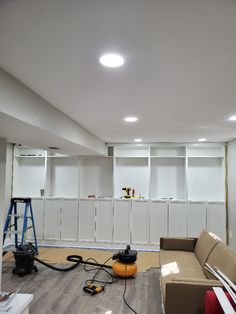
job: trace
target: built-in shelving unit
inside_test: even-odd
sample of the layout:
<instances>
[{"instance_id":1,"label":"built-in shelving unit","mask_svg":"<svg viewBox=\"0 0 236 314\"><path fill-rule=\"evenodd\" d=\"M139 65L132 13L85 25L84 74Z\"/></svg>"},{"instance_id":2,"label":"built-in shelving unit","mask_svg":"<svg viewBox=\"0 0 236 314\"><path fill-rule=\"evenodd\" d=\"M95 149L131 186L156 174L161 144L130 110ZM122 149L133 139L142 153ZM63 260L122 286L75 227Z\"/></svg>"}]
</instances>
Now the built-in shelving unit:
<instances>
[{"instance_id":1,"label":"built-in shelving unit","mask_svg":"<svg viewBox=\"0 0 236 314\"><path fill-rule=\"evenodd\" d=\"M207 228L225 239L225 149L223 144L204 144L168 145L164 144L142 145L119 145L109 148L109 156L67 156L40 150L20 147L15 147L13 179L13 196L28 196L33 197L36 210L36 219L40 225L37 229L41 239L56 241L73 241L81 243L114 243L118 244L127 243L149 247L158 245L160 236L166 235L181 236L197 236L203 228ZM123 187L130 187L135 190L135 194L143 199L124 199Z\"/></svg>"},{"instance_id":2,"label":"built-in shelving unit","mask_svg":"<svg viewBox=\"0 0 236 314\"><path fill-rule=\"evenodd\" d=\"M16 147L15 152L13 194L17 196L24 195L54 197L87 197L93 195L100 197L119 198L124 195L123 187L130 187L135 190L135 195L148 199L165 199L203 201L224 201L225 195L224 179L225 175L224 154L224 145L219 144L193 145L168 146L162 144L155 146L135 146L121 145L113 148L113 156L108 157L96 156L66 156L36 149Z\"/></svg>"}]
</instances>

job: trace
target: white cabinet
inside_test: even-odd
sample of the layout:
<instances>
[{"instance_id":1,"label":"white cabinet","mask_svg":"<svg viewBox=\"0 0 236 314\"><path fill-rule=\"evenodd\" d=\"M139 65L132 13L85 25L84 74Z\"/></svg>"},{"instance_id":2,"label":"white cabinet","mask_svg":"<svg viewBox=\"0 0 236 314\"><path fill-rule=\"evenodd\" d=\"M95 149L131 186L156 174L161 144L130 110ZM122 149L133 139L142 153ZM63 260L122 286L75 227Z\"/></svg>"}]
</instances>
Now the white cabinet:
<instances>
[{"instance_id":1,"label":"white cabinet","mask_svg":"<svg viewBox=\"0 0 236 314\"><path fill-rule=\"evenodd\" d=\"M83 241L94 242L95 240L95 213L96 199L80 199L79 206L79 210L78 231L78 237L79 241Z\"/></svg>"},{"instance_id":2,"label":"white cabinet","mask_svg":"<svg viewBox=\"0 0 236 314\"><path fill-rule=\"evenodd\" d=\"M61 199L59 198L46 198L45 201L45 206L44 227L44 237L45 239L54 240L60 240L60 231L61 211Z\"/></svg>"},{"instance_id":3,"label":"white cabinet","mask_svg":"<svg viewBox=\"0 0 236 314\"><path fill-rule=\"evenodd\" d=\"M132 201L131 220L131 231L132 229L131 236L131 242L134 244L148 244L149 242L149 201L145 200L137 200L133 199Z\"/></svg>"},{"instance_id":4,"label":"white cabinet","mask_svg":"<svg viewBox=\"0 0 236 314\"><path fill-rule=\"evenodd\" d=\"M62 201L61 223L61 240L74 241L78 240L77 239L77 232L78 212L78 199L74 198L63 198Z\"/></svg>"},{"instance_id":5,"label":"white cabinet","mask_svg":"<svg viewBox=\"0 0 236 314\"><path fill-rule=\"evenodd\" d=\"M130 230L130 220L131 204L131 200L123 200L115 199L114 202L114 242L123 243L130 243L130 235L131 237Z\"/></svg>"},{"instance_id":6,"label":"white cabinet","mask_svg":"<svg viewBox=\"0 0 236 314\"><path fill-rule=\"evenodd\" d=\"M197 202L189 202L188 211L188 236L193 237L198 237L202 230L205 229L206 229L206 203L204 202L199 202L195 201Z\"/></svg>"},{"instance_id":7,"label":"white cabinet","mask_svg":"<svg viewBox=\"0 0 236 314\"><path fill-rule=\"evenodd\" d=\"M207 207L207 229L215 234L225 242L226 240L226 213L225 204L222 202L208 202Z\"/></svg>"},{"instance_id":8,"label":"white cabinet","mask_svg":"<svg viewBox=\"0 0 236 314\"><path fill-rule=\"evenodd\" d=\"M173 236L182 237L187 236L187 204L188 203L179 201L180 202L170 202L169 205L169 233L168 231L169 236Z\"/></svg>"},{"instance_id":9,"label":"white cabinet","mask_svg":"<svg viewBox=\"0 0 236 314\"><path fill-rule=\"evenodd\" d=\"M37 239L43 239L44 235L44 199L42 198L32 198L32 209L34 218L36 233ZM32 229L30 229L29 236L29 238L33 238L33 233Z\"/></svg>"},{"instance_id":10,"label":"white cabinet","mask_svg":"<svg viewBox=\"0 0 236 314\"><path fill-rule=\"evenodd\" d=\"M99 199L97 200L96 219L96 241L99 242L112 242L113 222L113 200L111 199Z\"/></svg>"},{"instance_id":11,"label":"white cabinet","mask_svg":"<svg viewBox=\"0 0 236 314\"><path fill-rule=\"evenodd\" d=\"M164 236L168 236L168 204L166 201L156 200L151 200L150 203L150 243L151 245L155 245L159 244L159 239Z\"/></svg>"}]
</instances>

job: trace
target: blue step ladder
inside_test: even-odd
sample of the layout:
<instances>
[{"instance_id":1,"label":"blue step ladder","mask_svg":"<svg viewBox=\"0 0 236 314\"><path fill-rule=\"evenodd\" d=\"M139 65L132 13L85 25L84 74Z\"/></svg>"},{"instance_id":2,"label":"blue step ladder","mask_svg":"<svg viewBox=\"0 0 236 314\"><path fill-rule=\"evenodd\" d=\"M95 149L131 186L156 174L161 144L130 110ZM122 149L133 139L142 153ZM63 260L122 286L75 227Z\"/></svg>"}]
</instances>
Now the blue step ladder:
<instances>
[{"instance_id":1,"label":"blue step ladder","mask_svg":"<svg viewBox=\"0 0 236 314\"><path fill-rule=\"evenodd\" d=\"M5 241L7 234L14 234L15 242L15 248L17 249L19 245L20 244L24 244L26 239L26 234L27 230L32 228L33 230L34 243L32 243L34 246L36 250L36 254L38 254L38 246L37 242L35 226L34 221L32 206L31 202L31 198L11 198L11 202L7 213L6 220L4 225L3 240L3 246ZM25 204L23 216L22 214L18 214L17 209L17 203L23 203ZM18 220L19 218L23 218L23 222L22 233L18 229ZM18 239L18 235L21 233L21 240L19 243ZM29 218L31 220L31 224L32 225L28 226L28 222ZM13 222L11 225L12 217L13 218ZM13 231L12 227L14 227Z\"/></svg>"}]
</instances>

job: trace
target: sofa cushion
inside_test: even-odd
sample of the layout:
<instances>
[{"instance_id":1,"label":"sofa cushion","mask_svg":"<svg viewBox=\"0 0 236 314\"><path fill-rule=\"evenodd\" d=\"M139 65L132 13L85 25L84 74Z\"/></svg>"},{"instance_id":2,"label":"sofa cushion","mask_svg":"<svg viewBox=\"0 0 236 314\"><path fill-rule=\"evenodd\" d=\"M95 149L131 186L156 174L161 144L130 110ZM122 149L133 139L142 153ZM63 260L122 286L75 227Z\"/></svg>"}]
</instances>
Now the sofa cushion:
<instances>
[{"instance_id":1,"label":"sofa cushion","mask_svg":"<svg viewBox=\"0 0 236 314\"><path fill-rule=\"evenodd\" d=\"M163 296L165 299L166 283L171 281L175 278L189 278L202 279L206 279L206 277L203 270L194 253L193 252L179 251L169 251L161 250L160 253L161 277L161 285Z\"/></svg>"},{"instance_id":2,"label":"sofa cushion","mask_svg":"<svg viewBox=\"0 0 236 314\"><path fill-rule=\"evenodd\" d=\"M186 279L186 280L190 279L201 280L205 280L206 278L205 274L202 269L203 268L197 268L191 267L191 265L187 266L183 266L179 265L175 262L173 262L163 266L161 269L161 276L162 292L165 299L166 285L167 283L179 279Z\"/></svg>"},{"instance_id":3,"label":"sofa cushion","mask_svg":"<svg viewBox=\"0 0 236 314\"><path fill-rule=\"evenodd\" d=\"M208 232L207 230L203 230L200 235L195 246L194 252L200 264L201 264L203 268L205 264L209 255L216 245L221 241L217 236L212 233Z\"/></svg>"},{"instance_id":4,"label":"sofa cushion","mask_svg":"<svg viewBox=\"0 0 236 314\"><path fill-rule=\"evenodd\" d=\"M159 256L160 266L163 267L167 264L174 262L176 263L176 265L186 266L199 269L203 269L202 268L195 255L193 252L179 251L169 251L161 250Z\"/></svg>"},{"instance_id":5,"label":"sofa cushion","mask_svg":"<svg viewBox=\"0 0 236 314\"><path fill-rule=\"evenodd\" d=\"M215 266L223 273L233 282L236 284L236 257L232 251L225 245L221 242L220 244L219 242L211 252L207 260L207 262L211 267ZM216 278L210 272L206 271L205 272L207 277L210 278Z\"/></svg>"}]
</instances>

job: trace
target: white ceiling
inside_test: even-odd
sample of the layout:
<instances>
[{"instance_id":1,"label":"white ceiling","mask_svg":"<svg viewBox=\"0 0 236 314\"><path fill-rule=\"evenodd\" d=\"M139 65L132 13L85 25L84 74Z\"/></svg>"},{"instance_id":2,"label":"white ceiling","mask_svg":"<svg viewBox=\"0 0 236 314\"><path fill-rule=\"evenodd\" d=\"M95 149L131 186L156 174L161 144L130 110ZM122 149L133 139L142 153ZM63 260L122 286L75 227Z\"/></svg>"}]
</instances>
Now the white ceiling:
<instances>
[{"instance_id":1,"label":"white ceiling","mask_svg":"<svg viewBox=\"0 0 236 314\"><path fill-rule=\"evenodd\" d=\"M18 79L60 110L106 142L132 142L134 138L142 138L146 142L191 142L203 137L209 142L229 140L236 137L236 122L227 121L228 117L236 114L236 0L72 0L43 0L39 1L23 0L0 0L0 66ZM103 52L117 52L122 54L126 61L124 67L117 69L108 69L101 66L97 60ZM122 120L127 115L135 115L140 119L137 123L129 125Z\"/></svg>"}]
</instances>

